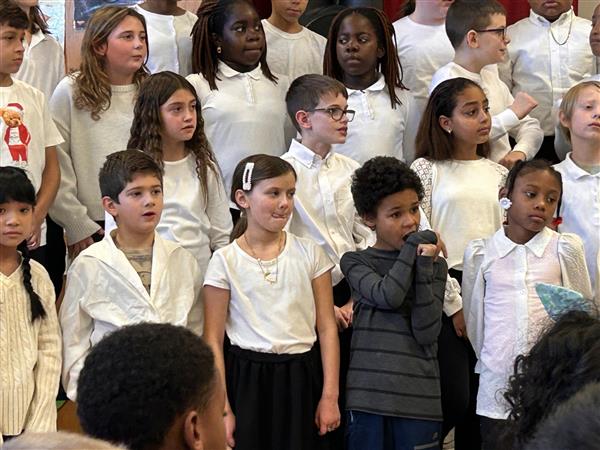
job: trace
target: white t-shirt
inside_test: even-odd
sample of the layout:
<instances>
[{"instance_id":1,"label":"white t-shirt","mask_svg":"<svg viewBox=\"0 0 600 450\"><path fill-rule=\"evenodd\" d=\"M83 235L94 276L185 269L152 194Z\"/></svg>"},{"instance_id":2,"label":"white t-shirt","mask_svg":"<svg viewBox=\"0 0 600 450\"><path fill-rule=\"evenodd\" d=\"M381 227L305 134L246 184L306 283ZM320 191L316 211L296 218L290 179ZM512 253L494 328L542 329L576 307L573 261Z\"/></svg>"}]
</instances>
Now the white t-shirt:
<instances>
[{"instance_id":1,"label":"white t-shirt","mask_svg":"<svg viewBox=\"0 0 600 450\"><path fill-rule=\"evenodd\" d=\"M455 53L445 31L445 25L424 25L415 22L407 15L393 23L396 36L397 50L403 70L403 84L408 87L415 99L419 117L423 114L429 96L429 87L432 77L436 70L453 60Z\"/></svg>"},{"instance_id":2,"label":"white t-shirt","mask_svg":"<svg viewBox=\"0 0 600 450\"><path fill-rule=\"evenodd\" d=\"M429 220L432 229L440 233L442 239L446 244L448 255L447 262L450 269L462 270L463 256L466 247L471 240L491 235L502 225L503 211L498 204L498 191L504 184L508 172L506 168L486 158L468 161L456 160L435 161L419 158L411 166L421 180L425 193L422 203L422 208Z\"/></svg>"},{"instance_id":3,"label":"white t-shirt","mask_svg":"<svg viewBox=\"0 0 600 450\"><path fill-rule=\"evenodd\" d=\"M18 79L40 90L45 94L46 100L50 99L56 87L65 74L65 70L64 51L60 44L51 36L43 34L40 29L38 32L32 35L30 45L26 45L23 62L18 72L14 74L14 78Z\"/></svg>"},{"instance_id":4,"label":"white t-shirt","mask_svg":"<svg viewBox=\"0 0 600 450\"><path fill-rule=\"evenodd\" d=\"M455 63L451 62L441 68L434 74L430 87L431 91L440 83L449 79L461 77L471 80L480 85L489 101L490 113L492 117L492 128L490 136L490 143L491 151L489 157L493 161L498 162L511 151L507 132L516 140L516 146L511 150L524 152L528 160L533 158L538 151L543 141L544 136L537 119L527 116L519 120L515 113L509 108L513 103L514 99L507 86L499 79L497 65L493 64L483 67L480 73L474 73Z\"/></svg>"},{"instance_id":5,"label":"white t-shirt","mask_svg":"<svg viewBox=\"0 0 600 450\"><path fill-rule=\"evenodd\" d=\"M203 284L231 291L226 328L227 334L232 344L248 350L265 353L290 354L303 353L311 349L316 339L316 310L311 281L331 270L333 264L322 250L311 240L297 237L290 233L286 233L287 238L283 249L278 258L268 261L261 261L262 269L256 259L242 250L235 241L216 251L209 264ZM263 270L267 270L278 280L272 284L265 280Z\"/></svg>"},{"instance_id":6,"label":"white t-shirt","mask_svg":"<svg viewBox=\"0 0 600 450\"><path fill-rule=\"evenodd\" d=\"M414 132L418 126L418 119L411 116L415 114L412 95L408 91L396 88L396 93L401 102L393 109L384 76L380 74L376 82L364 90L358 90L348 89L348 109L357 111L353 121L348 123L348 132L345 144L338 144L331 146L335 151L356 161L361 165L369 159L375 156L392 156L402 160L407 156L412 159L414 152ZM412 130L408 129L412 126Z\"/></svg>"},{"instance_id":7,"label":"white t-shirt","mask_svg":"<svg viewBox=\"0 0 600 450\"><path fill-rule=\"evenodd\" d=\"M325 49L327 42L326 38L304 27L297 33L287 33L269 23L267 19L263 19L262 23L267 43L267 62L270 69L273 73L285 75L292 81L302 75L311 73L322 74L323 70L323 58Z\"/></svg>"},{"instance_id":8,"label":"white t-shirt","mask_svg":"<svg viewBox=\"0 0 600 450\"><path fill-rule=\"evenodd\" d=\"M188 11L181 15L163 15L150 12L137 5L132 8L145 17L148 34L148 42L149 52L148 59L146 64L151 73L155 73L168 70L186 76L192 73L191 55L192 51L192 38L190 33L197 19L196 15Z\"/></svg>"},{"instance_id":9,"label":"white t-shirt","mask_svg":"<svg viewBox=\"0 0 600 450\"><path fill-rule=\"evenodd\" d=\"M187 77L196 90L202 109L202 113L205 123L205 131L223 174L226 192L231 189L233 171L240 160L248 156L259 153L279 156L286 151L285 127L290 123L287 113L285 98L288 86L288 78L280 75L276 84L264 76L259 66L250 72L242 73L236 71L222 62L219 62L216 82L218 90L211 90L208 83L201 74L193 74Z\"/></svg>"},{"instance_id":10,"label":"white t-shirt","mask_svg":"<svg viewBox=\"0 0 600 450\"><path fill-rule=\"evenodd\" d=\"M42 185L42 176L46 162L46 147L55 146L64 141L52 120L44 94L37 89L21 81L13 79L12 86L0 87L0 109L4 109L4 117L0 118L0 166L12 166L21 168L25 170L37 193ZM42 228L40 245L45 245L45 221ZM11 122L10 116L14 117L14 122Z\"/></svg>"}]
</instances>

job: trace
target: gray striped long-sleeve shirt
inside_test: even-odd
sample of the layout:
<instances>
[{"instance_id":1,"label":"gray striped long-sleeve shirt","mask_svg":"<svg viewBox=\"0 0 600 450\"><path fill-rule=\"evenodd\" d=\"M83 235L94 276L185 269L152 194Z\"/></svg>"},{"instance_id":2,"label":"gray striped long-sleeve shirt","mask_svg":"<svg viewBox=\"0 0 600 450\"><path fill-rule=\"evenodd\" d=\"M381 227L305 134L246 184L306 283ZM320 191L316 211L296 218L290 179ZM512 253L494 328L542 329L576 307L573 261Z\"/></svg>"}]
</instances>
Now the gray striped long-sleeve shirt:
<instances>
[{"instance_id":1,"label":"gray striped long-sleeve shirt","mask_svg":"<svg viewBox=\"0 0 600 450\"><path fill-rule=\"evenodd\" d=\"M432 231L425 231L411 234L400 251L390 251L371 248L361 251L346 253L341 260L341 268L352 289L352 297L355 301L350 363L347 381L347 395L346 408L376 414L427 420L442 420L437 352L437 339L440 332L444 290L447 273L447 264L441 257L435 262L432 257L415 255L419 243L434 243L438 240Z\"/></svg>"}]
</instances>

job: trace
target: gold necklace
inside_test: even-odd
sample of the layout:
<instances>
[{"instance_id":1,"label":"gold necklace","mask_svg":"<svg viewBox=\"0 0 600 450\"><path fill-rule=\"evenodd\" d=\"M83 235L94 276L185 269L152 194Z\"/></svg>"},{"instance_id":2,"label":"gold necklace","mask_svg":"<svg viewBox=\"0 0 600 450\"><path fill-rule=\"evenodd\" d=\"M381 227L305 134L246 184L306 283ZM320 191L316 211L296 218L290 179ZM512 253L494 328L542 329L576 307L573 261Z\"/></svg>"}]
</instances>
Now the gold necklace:
<instances>
[{"instance_id":1,"label":"gold necklace","mask_svg":"<svg viewBox=\"0 0 600 450\"><path fill-rule=\"evenodd\" d=\"M272 272L263 266L261 258L258 257L252 247L249 243L247 239L245 232L243 235L246 244L251 253L252 257L256 259L265 281L272 285L277 283L279 271L278 268L278 258L281 251L281 246L283 237L283 233L280 233L278 245L278 250L276 258L276 264L274 278Z\"/></svg>"},{"instance_id":2,"label":"gold necklace","mask_svg":"<svg viewBox=\"0 0 600 450\"><path fill-rule=\"evenodd\" d=\"M570 37L571 31L572 31L573 19L574 14L572 14L570 20L570 22L568 32L566 37L564 41L563 42L559 42L556 38L553 32L551 24L550 23L549 29L551 36L555 43L559 46L566 44L566 43Z\"/></svg>"}]
</instances>

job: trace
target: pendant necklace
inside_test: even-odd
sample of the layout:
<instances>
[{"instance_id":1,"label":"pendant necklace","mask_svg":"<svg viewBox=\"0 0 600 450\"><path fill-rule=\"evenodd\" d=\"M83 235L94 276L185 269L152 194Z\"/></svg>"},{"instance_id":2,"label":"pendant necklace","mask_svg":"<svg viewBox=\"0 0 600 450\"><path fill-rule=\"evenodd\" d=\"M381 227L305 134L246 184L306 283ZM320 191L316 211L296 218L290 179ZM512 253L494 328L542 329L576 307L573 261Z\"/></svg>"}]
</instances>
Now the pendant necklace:
<instances>
[{"instance_id":1,"label":"pendant necklace","mask_svg":"<svg viewBox=\"0 0 600 450\"><path fill-rule=\"evenodd\" d=\"M277 255L275 259L275 273L271 272L268 268L264 268L261 258L258 257L252 247L249 243L247 239L245 232L243 235L245 243L250 251L253 258L255 258L263 275L265 281L272 285L277 283L279 271L278 268L278 261L279 255L281 251L281 246L283 237L283 233L280 234L278 245L278 251Z\"/></svg>"}]
</instances>

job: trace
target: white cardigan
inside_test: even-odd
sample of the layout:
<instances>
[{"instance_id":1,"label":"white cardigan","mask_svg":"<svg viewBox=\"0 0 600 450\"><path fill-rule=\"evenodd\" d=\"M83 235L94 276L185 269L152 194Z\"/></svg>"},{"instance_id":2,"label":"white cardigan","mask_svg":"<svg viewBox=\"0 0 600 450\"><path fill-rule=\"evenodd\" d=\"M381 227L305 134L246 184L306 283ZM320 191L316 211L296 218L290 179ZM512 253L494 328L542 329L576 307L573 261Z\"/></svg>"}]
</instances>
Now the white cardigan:
<instances>
[{"instance_id":1,"label":"white cardigan","mask_svg":"<svg viewBox=\"0 0 600 450\"><path fill-rule=\"evenodd\" d=\"M189 252L173 242L163 239L156 232L152 254L151 293L147 292L139 276L123 252L116 247L111 235L107 233L102 241L90 246L77 257L68 272L65 294L60 313L60 321L63 331L63 385L70 399L75 400L78 377L88 352L106 333L124 326L142 322L165 323L188 327L198 335L202 335L202 306L199 300L201 281L196 260Z\"/></svg>"}]
</instances>

